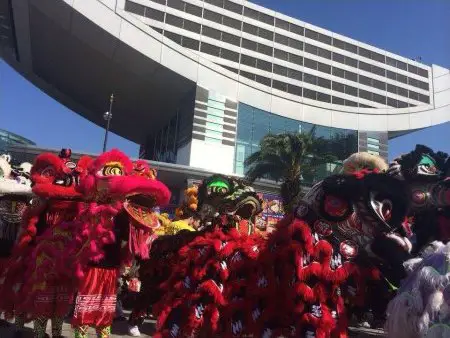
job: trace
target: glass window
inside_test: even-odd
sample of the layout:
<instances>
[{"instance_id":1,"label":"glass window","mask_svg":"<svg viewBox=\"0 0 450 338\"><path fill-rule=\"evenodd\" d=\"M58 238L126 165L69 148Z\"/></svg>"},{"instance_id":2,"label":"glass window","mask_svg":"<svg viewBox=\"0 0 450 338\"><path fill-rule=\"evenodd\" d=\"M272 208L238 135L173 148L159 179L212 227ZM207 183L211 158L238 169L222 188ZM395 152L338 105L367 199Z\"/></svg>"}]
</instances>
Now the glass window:
<instances>
[{"instance_id":1,"label":"glass window","mask_svg":"<svg viewBox=\"0 0 450 338\"><path fill-rule=\"evenodd\" d=\"M344 55L337 53L333 52L332 55L332 60L337 62L345 64L343 63L345 63L345 59Z\"/></svg>"},{"instance_id":2,"label":"glass window","mask_svg":"<svg viewBox=\"0 0 450 338\"><path fill-rule=\"evenodd\" d=\"M420 68L418 68L418 75L422 76L423 77L428 78L428 70Z\"/></svg>"},{"instance_id":3,"label":"glass window","mask_svg":"<svg viewBox=\"0 0 450 338\"><path fill-rule=\"evenodd\" d=\"M371 56L371 51L361 47L359 47L359 55L364 56L362 57L370 58Z\"/></svg>"},{"instance_id":4,"label":"glass window","mask_svg":"<svg viewBox=\"0 0 450 338\"><path fill-rule=\"evenodd\" d=\"M240 37L224 32L222 32L222 41L236 46L240 46Z\"/></svg>"},{"instance_id":5,"label":"glass window","mask_svg":"<svg viewBox=\"0 0 450 338\"><path fill-rule=\"evenodd\" d=\"M237 74L240 72L235 68L223 65L220 66L228 70Z\"/></svg>"},{"instance_id":6,"label":"glass window","mask_svg":"<svg viewBox=\"0 0 450 338\"><path fill-rule=\"evenodd\" d=\"M332 85L332 90L344 93L345 91L345 85L341 83L337 82L334 82L333 80Z\"/></svg>"},{"instance_id":7,"label":"glass window","mask_svg":"<svg viewBox=\"0 0 450 338\"><path fill-rule=\"evenodd\" d=\"M407 76L401 74L397 74L397 81L407 84Z\"/></svg>"},{"instance_id":8,"label":"glass window","mask_svg":"<svg viewBox=\"0 0 450 338\"><path fill-rule=\"evenodd\" d=\"M366 76L360 75L359 76L359 83L360 83L367 86L372 86L372 79Z\"/></svg>"},{"instance_id":9,"label":"glass window","mask_svg":"<svg viewBox=\"0 0 450 338\"><path fill-rule=\"evenodd\" d=\"M273 55L273 48L260 43L258 43L257 50L259 52L266 55L271 56Z\"/></svg>"},{"instance_id":10,"label":"glass window","mask_svg":"<svg viewBox=\"0 0 450 338\"><path fill-rule=\"evenodd\" d=\"M338 105L345 105L345 100L339 97L337 97L333 96L332 99L332 103Z\"/></svg>"},{"instance_id":11,"label":"glass window","mask_svg":"<svg viewBox=\"0 0 450 338\"><path fill-rule=\"evenodd\" d=\"M285 45L288 45L289 41L289 38L283 35L279 34L275 34L275 42Z\"/></svg>"},{"instance_id":12,"label":"glass window","mask_svg":"<svg viewBox=\"0 0 450 338\"><path fill-rule=\"evenodd\" d=\"M317 77L313 75L305 73L304 73L303 77L303 81L307 83L314 84L312 85L317 85Z\"/></svg>"},{"instance_id":13,"label":"glass window","mask_svg":"<svg viewBox=\"0 0 450 338\"><path fill-rule=\"evenodd\" d=\"M354 87L346 85L345 86L345 93L349 95L356 96L357 98L358 94L358 89Z\"/></svg>"},{"instance_id":14,"label":"glass window","mask_svg":"<svg viewBox=\"0 0 450 338\"><path fill-rule=\"evenodd\" d=\"M358 48L357 46L347 42L345 44L345 50L355 54L359 53L358 52Z\"/></svg>"},{"instance_id":15,"label":"glass window","mask_svg":"<svg viewBox=\"0 0 450 338\"><path fill-rule=\"evenodd\" d=\"M206 122L206 128L208 129L222 132L223 130L223 126L220 124L210 122Z\"/></svg>"},{"instance_id":16,"label":"glass window","mask_svg":"<svg viewBox=\"0 0 450 338\"><path fill-rule=\"evenodd\" d=\"M384 77L385 75L385 69L382 68L377 66L372 65L371 69L372 73L379 75Z\"/></svg>"},{"instance_id":17,"label":"glass window","mask_svg":"<svg viewBox=\"0 0 450 338\"><path fill-rule=\"evenodd\" d=\"M371 65L365 62L359 61L359 69L361 69L368 72L371 72L372 68Z\"/></svg>"},{"instance_id":18,"label":"glass window","mask_svg":"<svg viewBox=\"0 0 450 338\"><path fill-rule=\"evenodd\" d=\"M331 51L318 47L318 56L329 59L331 59Z\"/></svg>"},{"instance_id":19,"label":"glass window","mask_svg":"<svg viewBox=\"0 0 450 338\"><path fill-rule=\"evenodd\" d=\"M241 55L241 63L248 66L255 67L256 67L256 58L242 54Z\"/></svg>"},{"instance_id":20,"label":"glass window","mask_svg":"<svg viewBox=\"0 0 450 338\"><path fill-rule=\"evenodd\" d=\"M288 61L288 53L285 51L277 49L275 49L274 52L274 57L282 60Z\"/></svg>"},{"instance_id":21,"label":"glass window","mask_svg":"<svg viewBox=\"0 0 450 338\"><path fill-rule=\"evenodd\" d=\"M418 68L416 66L409 64L407 66L409 72L416 74L418 73Z\"/></svg>"},{"instance_id":22,"label":"glass window","mask_svg":"<svg viewBox=\"0 0 450 338\"><path fill-rule=\"evenodd\" d=\"M271 85L271 79L263 76L257 75L256 76L255 81L262 84L267 86L270 87Z\"/></svg>"},{"instance_id":23,"label":"glass window","mask_svg":"<svg viewBox=\"0 0 450 338\"><path fill-rule=\"evenodd\" d=\"M259 13L259 21L260 21L269 25L273 26L274 24L274 17L264 13L260 12Z\"/></svg>"},{"instance_id":24,"label":"glass window","mask_svg":"<svg viewBox=\"0 0 450 338\"><path fill-rule=\"evenodd\" d=\"M416 92L410 90L409 93L409 98L415 100L417 100L418 102L419 98L419 94Z\"/></svg>"},{"instance_id":25,"label":"glass window","mask_svg":"<svg viewBox=\"0 0 450 338\"><path fill-rule=\"evenodd\" d=\"M385 56L383 55L372 51L371 54L371 59L377 61L381 63L385 63Z\"/></svg>"},{"instance_id":26,"label":"glass window","mask_svg":"<svg viewBox=\"0 0 450 338\"><path fill-rule=\"evenodd\" d=\"M246 142L250 143L252 139L252 124L250 123L241 122L238 124L237 133L237 140L241 141L242 142Z\"/></svg>"},{"instance_id":27,"label":"glass window","mask_svg":"<svg viewBox=\"0 0 450 338\"><path fill-rule=\"evenodd\" d=\"M203 26L202 34L206 36L210 37L217 40L221 40L221 31L218 30L207 26Z\"/></svg>"},{"instance_id":28,"label":"glass window","mask_svg":"<svg viewBox=\"0 0 450 338\"><path fill-rule=\"evenodd\" d=\"M161 34L163 34L163 29L161 29L156 27L148 26L150 27L157 32Z\"/></svg>"},{"instance_id":29,"label":"glass window","mask_svg":"<svg viewBox=\"0 0 450 338\"><path fill-rule=\"evenodd\" d=\"M243 6L235 3L231 1L227 0L225 0L224 3L224 7L225 9L235 13L238 14L242 14L242 12Z\"/></svg>"},{"instance_id":30,"label":"glass window","mask_svg":"<svg viewBox=\"0 0 450 338\"><path fill-rule=\"evenodd\" d=\"M303 88L303 97L315 100L317 99L317 93L316 91L305 88Z\"/></svg>"},{"instance_id":31,"label":"glass window","mask_svg":"<svg viewBox=\"0 0 450 338\"><path fill-rule=\"evenodd\" d=\"M304 28L300 26L296 25L292 23L289 24L290 28L289 27L290 32L300 35L304 36Z\"/></svg>"},{"instance_id":32,"label":"glass window","mask_svg":"<svg viewBox=\"0 0 450 338\"><path fill-rule=\"evenodd\" d=\"M206 2L212 5L217 6L223 8L223 0L203 0Z\"/></svg>"},{"instance_id":33,"label":"glass window","mask_svg":"<svg viewBox=\"0 0 450 338\"><path fill-rule=\"evenodd\" d=\"M302 96L302 89L301 87L290 84L288 86L288 93L299 96Z\"/></svg>"},{"instance_id":34,"label":"glass window","mask_svg":"<svg viewBox=\"0 0 450 338\"><path fill-rule=\"evenodd\" d=\"M319 62L318 63L318 69L321 73L322 72L330 74L331 72L331 67L330 65Z\"/></svg>"},{"instance_id":35,"label":"glass window","mask_svg":"<svg viewBox=\"0 0 450 338\"><path fill-rule=\"evenodd\" d=\"M403 97L408 97L408 90L404 88L400 87L397 87L397 91L398 95L405 96Z\"/></svg>"},{"instance_id":36,"label":"glass window","mask_svg":"<svg viewBox=\"0 0 450 338\"><path fill-rule=\"evenodd\" d=\"M317 47L307 43L305 45L305 51L311 54L316 55L318 54L318 49Z\"/></svg>"},{"instance_id":37,"label":"glass window","mask_svg":"<svg viewBox=\"0 0 450 338\"><path fill-rule=\"evenodd\" d=\"M394 80L396 80L396 75L398 75L394 72L387 70L386 73L387 78Z\"/></svg>"},{"instance_id":38,"label":"glass window","mask_svg":"<svg viewBox=\"0 0 450 338\"><path fill-rule=\"evenodd\" d=\"M397 68L401 69L406 71L407 69L407 64L404 62L397 60Z\"/></svg>"},{"instance_id":39,"label":"glass window","mask_svg":"<svg viewBox=\"0 0 450 338\"><path fill-rule=\"evenodd\" d=\"M258 27L255 26L244 22L243 25L243 31L253 35L257 35L258 31Z\"/></svg>"},{"instance_id":40,"label":"glass window","mask_svg":"<svg viewBox=\"0 0 450 338\"><path fill-rule=\"evenodd\" d=\"M304 66L308 68L315 69L316 71L317 67L317 61L312 60L307 58L305 58L304 61Z\"/></svg>"},{"instance_id":41,"label":"glass window","mask_svg":"<svg viewBox=\"0 0 450 338\"><path fill-rule=\"evenodd\" d=\"M275 22L275 26L278 28L283 29L287 31L289 31L289 22L282 20L277 18Z\"/></svg>"},{"instance_id":42,"label":"glass window","mask_svg":"<svg viewBox=\"0 0 450 338\"><path fill-rule=\"evenodd\" d=\"M263 138L263 137L269 133L269 125L267 122L267 125L256 125L255 123L253 130L253 136L252 143L258 145Z\"/></svg>"},{"instance_id":43,"label":"glass window","mask_svg":"<svg viewBox=\"0 0 450 338\"><path fill-rule=\"evenodd\" d=\"M355 58L347 57L346 55L345 60L345 64L350 66L353 67L357 68L358 66L358 60L354 59Z\"/></svg>"},{"instance_id":44,"label":"glass window","mask_svg":"<svg viewBox=\"0 0 450 338\"><path fill-rule=\"evenodd\" d=\"M345 105L348 106L354 107L358 107L358 103L350 100L345 100Z\"/></svg>"},{"instance_id":45,"label":"glass window","mask_svg":"<svg viewBox=\"0 0 450 338\"><path fill-rule=\"evenodd\" d=\"M184 2L180 0L167 0L167 6L181 11L184 11L185 2Z\"/></svg>"},{"instance_id":46,"label":"glass window","mask_svg":"<svg viewBox=\"0 0 450 338\"><path fill-rule=\"evenodd\" d=\"M286 92L287 90L287 84L283 82L277 80L273 80L272 85L273 88L278 90Z\"/></svg>"},{"instance_id":47,"label":"glass window","mask_svg":"<svg viewBox=\"0 0 450 338\"><path fill-rule=\"evenodd\" d=\"M191 4L190 3L186 3L185 6L185 12L199 17L202 17L202 8Z\"/></svg>"},{"instance_id":48,"label":"glass window","mask_svg":"<svg viewBox=\"0 0 450 338\"><path fill-rule=\"evenodd\" d=\"M316 32L307 28L305 30L305 37L307 37L314 40L318 40L318 32Z\"/></svg>"},{"instance_id":49,"label":"glass window","mask_svg":"<svg viewBox=\"0 0 450 338\"><path fill-rule=\"evenodd\" d=\"M166 0L153 0L153 2L163 5L166 5Z\"/></svg>"},{"instance_id":50,"label":"glass window","mask_svg":"<svg viewBox=\"0 0 450 338\"><path fill-rule=\"evenodd\" d=\"M166 16L166 24L167 24L181 28L183 27L183 19L181 18L167 13Z\"/></svg>"},{"instance_id":51,"label":"glass window","mask_svg":"<svg viewBox=\"0 0 450 338\"><path fill-rule=\"evenodd\" d=\"M419 101L421 101L421 102L429 104L430 102L429 96L427 95L419 94Z\"/></svg>"},{"instance_id":52,"label":"glass window","mask_svg":"<svg viewBox=\"0 0 450 338\"><path fill-rule=\"evenodd\" d=\"M383 90L383 91L386 90L386 83L381 81L377 80L374 79L372 84L373 86L374 87L378 89Z\"/></svg>"},{"instance_id":53,"label":"glass window","mask_svg":"<svg viewBox=\"0 0 450 338\"><path fill-rule=\"evenodd\" d=\"M406 108L408 107L408 103L404 102L399 100L398 103L398 108Z\"/></svg>"},{"instance_id":54,"label":"glass window","mask_svg":"<svg viewBox=\"0 0 450 338\"><path fill-rule=\"evenodd\" d=\"M386 103L386 98L385 96L374 93L372 94L373 96L373 101L374 101L381 104L385 105Z\"/></svg>"},{"instance_id":55,"label":"glass window","mask_svg":"<svg viewBox=\"0 0 450 338\"><path fill-rule=\"evenodd\" d=\"M429 84L425 82L419 81L418 82L418 87L425 90L429 90Z\"/></svg>"},{"instance_id":56,"label":"glass window","mask_svg":"<svg viewBox=\"0 0 450 338\"><path fill-rule=\"evenodd\" d=\"M200 51L214 56L220 57L220 48L217 46L202 42Z\"/></svg>"},{"instance_id":57,"label":"glass window","mask_svg":"<svg viewBox=\"0 0 450 338\"><path fill-rule=\"evenodd\" d=\"M198 51L200 43L199 42L199 41L186 37L183 37L182 42L182 46L186 47L186 48Z\"/></svg>"},{"instance_id":58,"label":"glass window","mask_svg":"<svg viewBox=\"0 0 450 338\"><path fill-rule=\"evenodd\" d=\"M387 90L388 92L396 94L397 92L397 88L396 86L391 84L387 84Z\"/></svg>"},{"instance_id":59,"label":"glass window","mask_svg":"<svg viewBox=\"0 0 450 338\"><path fill-rule=\"evenodd\" d=\"M223 25L225 25L231 28L238 29L236 30L241 30L241 28L242 22L238 20L225 16L223 16ZM206 12L206 9L205 10Z\"/></svg>"},{"instance_id":60,"label":"glass window","mask_svg":"<svg viewBox=\"0 0 450 338\"><path fill-rule=\"evenodd\" d=\"M303 42L299 41L295 39L289 38L289 42L288 43L289 47L294 48L299 50L303 50Z\"/></svg>"},{"instance_id":61,"label":"glass window","mask_svg":"<svg viewBox=\"0 0 450 338\"><path fill-rule=\"evenodd\" d=\"M327 94L319 92L317 92L317 99L318 101L330 103L331 101L331 96Z\"/></svg>"},{"instance_id":62,"label":"glass window","mask_svg":"<svg viewBox=\"0 0 450 338\"><path fill-rule=\"evenodd\" d=\"M358 75L355 73L349 71L345 71L345 79L355 82L358 82Z\"/></svg>"},{"instance_id":63,"label":"glass window","mask_svg":"<svg viewBox=\"0 0 450 338\"><path fill-rule=\"evenodd\" d=\"M259 16L259 12L250 8L246 7L244 7L244 15L248 17L253 19L258 20Z\"/></svg>"},{"instance_id":64,"label":"glass window","mask_svg":"<svg viewBox=\"0 0 450 338\"><path fill-rule=\"evenodd\" d=\"M181 44L181 35L179 35L174 33L168 32L170 31L165 31L164 33L164 37L165 36L171 40L179 44Z\"/></svg>"},{"instance_id":65,"label":"glass window","mask_svg":"<svg viewBox=\"0 0 450 338\"><path fill-rule=\"evenodd\" d=\"M372 93L368 91L360 89L359 92L359 97L364 99L372 101Z\"/></svg>"},{"instance_id":66,"label":"glass window","mask_svg":"<svg viewBox=\"0 0 450 338\"><path fill-rule=\"evenodd\" d=\"M256 51L257 49L257 43L253 41L246 39L242 38L242 47L251 50Z\"/></svg>"},{"instance_id":67,"label":"glass window","mask_svg":"<svg viewBox=\"0 0 450 338\"><path fill-rule=\"evenodd\" d=\"M299 81L302 81L302 72L292 69L288 68L288 77Z\"/></svg>"},{"instance_id":68,"label":"glass window","mask_svg":"<svg viewBox=\"0 0 450 338\"><path fill-rule=\"evenodd\" d=\"M292 53L289 53L289 62L299 65L303 65L303 57L300 56Z\"/></svg>"},{"instance_id":69,"label":"glass window","mask_svg":"<svg viewBox=\"0 0 450 338\"><path fill-rule=\"evenodd\" d=\"M322 42L323 43L331 45L332 38L330 36L320 33L318 33L318 41Z\"/></svg>"},{"instance_id":70,"label":"glass window","mask_svg":"<svg viewBox=\"0 0 450 338\"><path fill-rule=\"evenodd\" d=\"M199 33L200 33L201 29L201 25L197 23L188 20L184 20L184 29L185 29L192 32Z\"/></svg>"},{"instance_id":71,"label":"glass window","mask_svg":"<svg viewBox=\"0 0 450 338\"><path fill-rule=\"evenodd\" d=\"M239 63L239 53L232 51L227 49L221 48L221 57L228 60Z\"/></svg>"},{"instance_id":72,"label":"glass window","mask_svg":"<svg viewBox=\"0 0 450 338\"><path fill-rule=\"evenodd\" d=\"M272 41L273 41L274 35L274 33L265 29L261 28L259 28L258 31L258 36L265 39Z\"/></svg>"},{"instance_id":73,"label":"glass window","mask_svg":"<svg viewBox=\"0 0 450 338\"><path fill-rule=\"evenodd\" d=\"M222 24L222 15L215 12L211 11L207 9L204 9L203 16L206 19L220 24L221 22Z\"/></svg>"},{"instance_id":74,"label":"glass window","mask_svg":"<svg viewBox=\"0 0 450 338\"><path fill-rule=\"evenodd\" d=\"M412 86L418 87L418 83L419 81L413 78L408 78L408 84Z\"/></svg>"},{"instance_id":75,"label":"glass window","mask_svg":"<svg viewBox=\"0 0 450 338\"><path fill-rule=\"evenodd\" d=\"M257 68L265 71L272 72L272 63L262 60L258 59L257 62Z\"/></svg>"},{"instance_id":76,"label":"glass window","mask_svg":"<svg viewBox=\"0 0 450 338\"><path fill-rule=\"evenodd\" d=\"M146 8L145 16L148 18L161 22L164 22L164 12L150 8Z\"/></svg>"},{"instance_id":77,"label":"glass window","mask_svg":"<svg viewBox=\"0 0 450 338\"><path fill-rule=\"evenodd\" d=\"M331 89L331 80L322 78L320 77L318 77L318 81L317 84L322 87L326 88Z\"/></svg>"},{"instance_id":78,"label":"glass window","mask_svg":"<svg viewBox=\"0 0 450 338\"><path fill-rule=\"evenodd\" d=\"M345 78L345 71L342 69L337 67L333 67L332 70L332 75L337 76L343 78Z\"/></svg>"},{"instance_id":79,"label":"glass window","mask_svg":"<svg viewBox=\"0 0 450 338\"><path fill-rule=\"evenodd\" d=\"M287 76L287 67L282 66L280 65L274 64L273 67L273 72L276 74L284 76L288 77Z\"/></svg>"},{"instance_id":80,"label":"glass window","mask_svg":"<svg viewBox=\"0 0 450 338\"><path fill-rule=\"evenodd\" d=\"M135 3L130 1L126 1L125 4L125 11L127 11L137 15L144 16L146 7L140 4Z\"/></svg>"},{"instance_id":81,"label":"glass window","mask_svg":"<svg viewBox=\"0 0 450 338\"><path fill-rule=\"evenodd\" d=\"M226 98L225 100L220 97L214 97L213 95L209 95L209 98L207 104L210 107L218 109L225 110L225 104Z\"/></svg>"},{"instance_id":82,"label":"glass window","mask_svg":"<svg viewBox=\"0 0 450 338\"><path fill-rule=\"evenodd\" d=\"M396 67L397 61L395 59L388 57L386 57L386 64L392 66L392 67Z\"/></svg>"},{"instance_id":83,"label":"glass window","mask_svg":"<svg viewBox=\"0 0 450 338\"><path fill-rule=\"evenodd\" d=\"M398 106L398 101L392 98L388 97L387 100L387 105L391 107L397 108Z\"/></svg>"},{"instance_id":84,"label":"glass window","mask_svg":"<svg viewBox=\"0 0 450 338\"><path fill-rule=\"evenodd\" d=\"M220 108L215 108L208 106L207 109L206 108L208 114L207 119L213 121L219 121L216 119L211 119L208 117L213 116L218 117L222 119L221 122L223 122L224 113L224 109Z\"/></svg>"},{"instance_id":85,"label":"glass window","mask_svg":"<svg viewBox=\"0 0 450 338\"><path fill-rule=\"evenodd\" d=\"M333 39L333 46L335 46L336 47L344 50L345 48L345 42L341 40L334 38Z\"/></svg>"}]
</instances>

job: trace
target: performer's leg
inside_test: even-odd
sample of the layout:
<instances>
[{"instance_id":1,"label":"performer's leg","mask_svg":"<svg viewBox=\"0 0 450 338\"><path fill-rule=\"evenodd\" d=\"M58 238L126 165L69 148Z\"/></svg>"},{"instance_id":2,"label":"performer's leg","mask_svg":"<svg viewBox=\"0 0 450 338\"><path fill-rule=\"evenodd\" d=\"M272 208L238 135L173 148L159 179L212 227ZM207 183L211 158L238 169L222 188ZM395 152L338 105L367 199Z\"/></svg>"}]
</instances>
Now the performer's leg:
<instances>
[{"instance_id":1,"label":"performer's leg","mask_svg":"<svg viewBox=\"0 0 450 338\"><path fill-rule=\"evenodd\" d=\"M78 326L74 327L74 338L88 338L88 332L89 326Z\"/></svg>"},{"instance_id":2,"label":"performer's leg","mask_svg":"<svg viewBox=\"0 0 450 338\"><path fill-rule=\"evenodd\" d=\"M109 338L111 333L111 326L104 326L100 327L96 327L97 338Z\"/></svg>"},{"instance_id":3,"label":"performer's leg","mask_svg":"<svg viewBox=\"0 0 450 338\"><path fill-rule=\"evenodd\" d=\"M42 338L46 337L46 330L48 319L43 317L39 317L41 318L37 318L34 322L34 337L37 338Z\"/></svg>"},{"instance_id":4,"label":"performer's leg","mask_svg":"<svg viewBox=\"0 0 450 338\"><path fill-rule=\"evenodd\" d=\"M25 325L25 316L21 314L17 314L15 318L15 324L18 329L23 329Z\"/></svg>"},{"instance_id":5,"label":"performer's leg","mask_svg":"<svg viewBox=\"0 0 450 338\"><path fill-rule=\"evenodd\" d=\"M62 330L64 319L62 318L56 317L51 319L52 333L52 337L54 338L63 336L62 335Z\"/></svg>"}]
</instances>

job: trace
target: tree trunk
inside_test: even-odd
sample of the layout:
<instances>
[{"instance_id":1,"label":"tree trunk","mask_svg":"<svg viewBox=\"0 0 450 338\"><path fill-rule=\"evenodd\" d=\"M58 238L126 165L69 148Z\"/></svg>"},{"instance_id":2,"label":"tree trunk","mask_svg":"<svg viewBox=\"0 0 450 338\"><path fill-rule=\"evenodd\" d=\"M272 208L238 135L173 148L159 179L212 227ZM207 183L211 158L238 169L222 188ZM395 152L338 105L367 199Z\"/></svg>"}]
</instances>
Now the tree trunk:
<instances>
[{"instance_id":1,"label":"tree trunk","mask_svg":"<svg viewBox=\"0 0 450 338\"><path fill-rule=\"evenodd\" d=\"M300 178L288 178L284 180L281 186L281 195L284 211L286 214L292 212L294 207L298 202L301 198L301 185Z\"/></svg>"}]
</instances>

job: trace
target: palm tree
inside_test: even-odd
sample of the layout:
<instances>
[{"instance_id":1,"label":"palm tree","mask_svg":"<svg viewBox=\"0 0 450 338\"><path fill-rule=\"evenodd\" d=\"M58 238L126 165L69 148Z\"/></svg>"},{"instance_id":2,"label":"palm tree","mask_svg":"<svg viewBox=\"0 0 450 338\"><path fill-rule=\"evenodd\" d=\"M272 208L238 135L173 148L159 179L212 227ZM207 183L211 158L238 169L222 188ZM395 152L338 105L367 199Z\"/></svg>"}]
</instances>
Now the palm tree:
<instances>
[{"instance_id":1,"label":"palm tree","mask_svg":"<svg viewBox=\"0 0 450 338\"><path fill-rule=\"evenodd\" d=\"M337 159L333 156L328 154L329 145L327 140L322 137L315 137L315 127L308 133L285 133L276 135L272 134L267 135L260 141L260 150L250 155L245 161L245 165L248 169L246 175L247 180L253 182L259 178L268 178L281 183L281 195L283 206L285 211L290 211L301 197L301 186L303 179L311 179L315 176L316 168L322 164L332 162Z\"/></svg>"}]
</instances>

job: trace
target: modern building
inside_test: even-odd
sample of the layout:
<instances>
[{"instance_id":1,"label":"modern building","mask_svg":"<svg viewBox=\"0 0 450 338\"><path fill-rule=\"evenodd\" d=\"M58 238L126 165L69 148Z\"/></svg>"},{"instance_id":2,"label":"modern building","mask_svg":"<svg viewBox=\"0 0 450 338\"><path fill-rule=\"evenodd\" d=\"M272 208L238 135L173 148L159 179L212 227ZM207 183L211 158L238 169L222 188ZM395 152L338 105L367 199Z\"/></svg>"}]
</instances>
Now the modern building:
<instances>
[{"instance_id":1,"label":"modern building","mask_svg":"<svg viewBox=\"0 0 450 338\"><path fill-rule=\"evenodd\" d=\"M3 40L3 56L7 62L38 86L79 114L100 125L111 93L116 97L113 110L112 131L141 145L141 156L148 159L179 164L216 172L243 175L245 157L257 150L264 134L288 131L305 132L316 126L316 134L332 141L338 149L339 161L354 151L368 151L388 157L388 138L449 121L450 117L450 71L437 65L427 65L321 28L246 1L232 0L9 0L8 5L0 9L4 27L9 27ZM335 169L338 163L331 163L322 169L320 176Z\"/></svg>"},{"instance_id":2,"label":"modern building","mask_svg":"<svg viewBox=\"0 0 450 338\"><path fill-rule=\"evenodd\" d=\"M34 142L28 139L8 131L1 129L0 130L0 154L8 152L10 147L13 146L34 146L35 144Z\"/></svg>"}]
</instances>

